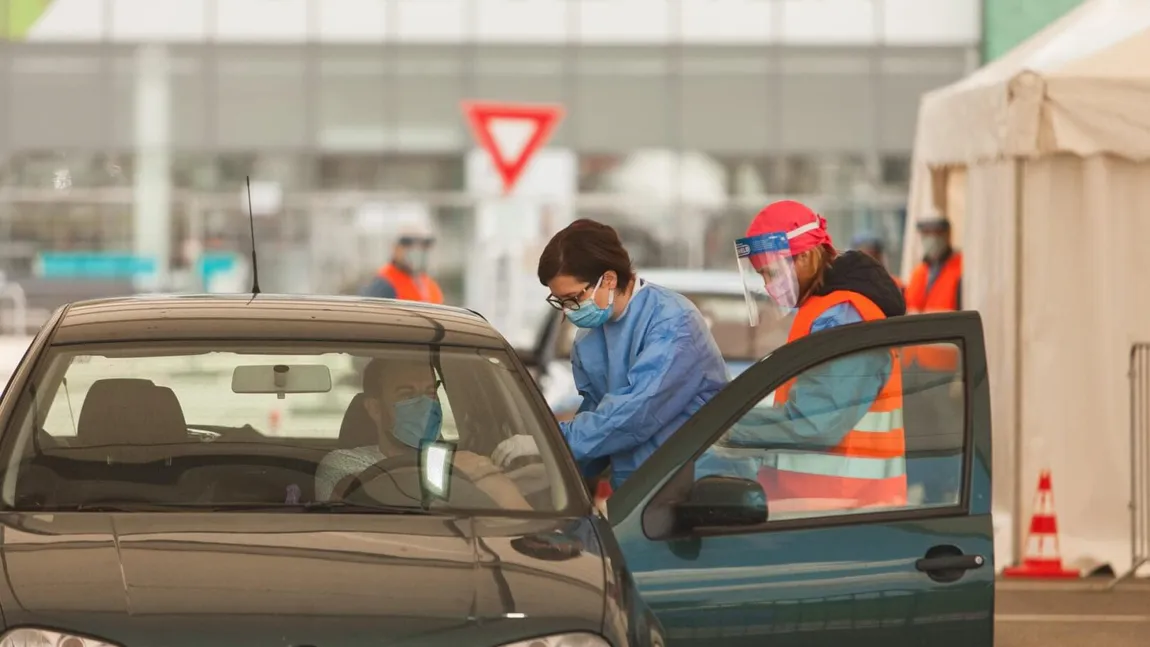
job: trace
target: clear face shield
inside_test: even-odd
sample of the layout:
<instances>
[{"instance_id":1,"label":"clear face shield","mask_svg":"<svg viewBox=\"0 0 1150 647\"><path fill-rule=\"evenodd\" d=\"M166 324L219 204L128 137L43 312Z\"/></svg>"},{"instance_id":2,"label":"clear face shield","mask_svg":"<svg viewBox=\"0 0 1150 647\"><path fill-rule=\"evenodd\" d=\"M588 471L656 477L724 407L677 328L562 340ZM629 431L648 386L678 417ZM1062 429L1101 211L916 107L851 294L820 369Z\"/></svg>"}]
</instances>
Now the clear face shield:
<instances>
[{"instance_id":1,"label":"clear face shield","mask_svg":"<svg viewBox=\"0 0 1150 647\"><path fill-rule=\"evenodd\" d=\"M750 325L758 326L762 316L770 316L776 321L790 315L797 306L799 299L799 284L787 233L783 232L774 232L755 236L736 239L735 246L739 270L742 278Z\"/></svg>"}]
</instances>

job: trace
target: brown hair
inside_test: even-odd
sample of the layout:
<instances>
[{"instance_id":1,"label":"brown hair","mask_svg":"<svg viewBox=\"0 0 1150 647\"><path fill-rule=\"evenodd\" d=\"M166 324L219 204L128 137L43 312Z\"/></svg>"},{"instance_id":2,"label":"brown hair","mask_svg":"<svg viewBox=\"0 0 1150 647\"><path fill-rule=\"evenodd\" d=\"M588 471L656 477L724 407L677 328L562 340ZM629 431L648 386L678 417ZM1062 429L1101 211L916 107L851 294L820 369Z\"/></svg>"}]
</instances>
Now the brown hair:
<instances>
[{"instance_id":1,"label":"brown hair","mask_svg":"<svg viewBox=\"0 0 1150 647\"><path fill-rule=\"evenodd\" d=\"M614 271L618 278L617 291L624 291L634 277L631 259L614 228L590 219L578 219L555 234L544 248L539 260L537 274L541 284L546 286L558 275L570 275L583 282L594 283L608 271Z\"/></svg>"},{"instance_id":2,"label":"brown hair","mask_svg":"<svg viewBox=\"0 0 1150 647\"><path fill-rule=\"evenodd\" d=\"M817 294L821 289L825 282L826 274L832 265L836 257L836 253L832 252L833 248L829 248L823 244L811 250L818 255L818 267L814 278L808 291L802 298L812 294Z\"/></svg>"}]
</instances>

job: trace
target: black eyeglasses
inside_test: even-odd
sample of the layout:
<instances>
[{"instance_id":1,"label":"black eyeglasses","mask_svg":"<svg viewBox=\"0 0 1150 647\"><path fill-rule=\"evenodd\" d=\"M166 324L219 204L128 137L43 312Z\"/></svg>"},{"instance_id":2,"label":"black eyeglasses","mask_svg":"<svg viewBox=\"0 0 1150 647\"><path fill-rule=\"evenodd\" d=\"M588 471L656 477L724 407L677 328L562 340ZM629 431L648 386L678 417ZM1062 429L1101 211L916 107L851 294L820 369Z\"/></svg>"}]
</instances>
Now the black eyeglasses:
<instances>
[{"instance_id":1,"label":"black eyeglasses","mask_svg":"<svg viewBox=\"0 0 1150 647\"><path fill-rule=\"evenodd\" d=\"M558 297L554 295L550 295L546 298L546 302L553 308L557 310L579 310L581 303L580 299L594 286L589 282L583 289L578 292L576 296L570 297Z\"/></svg>"},{"instance_id":2,"label":"black eyeglasses","mask_svg":"<svg viewBox=\"0 0 1150 647\"><path fill-rule=\"evenodd\" d=\"M426 238L410 236L404 236L399 238L399 244L403 246L418 246L427 248L434 245L435 239L433 238Z\"/></svg>"}]
</instances>

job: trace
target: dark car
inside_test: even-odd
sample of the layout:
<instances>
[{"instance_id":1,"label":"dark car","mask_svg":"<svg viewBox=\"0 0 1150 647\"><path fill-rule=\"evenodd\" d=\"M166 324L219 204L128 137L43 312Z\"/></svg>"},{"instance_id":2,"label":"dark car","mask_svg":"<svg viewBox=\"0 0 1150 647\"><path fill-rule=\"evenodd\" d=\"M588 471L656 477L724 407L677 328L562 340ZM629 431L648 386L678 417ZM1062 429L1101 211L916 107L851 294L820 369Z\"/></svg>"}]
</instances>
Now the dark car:
<instances>
[{"instance_id":1,"label":"dark car","mask_svg":"<svg viewBox=\"0 0 1150 647\"><path fill-rule=\"evenodd\" d=\"M990 423L981 324L976 313L936 315L835 329L784 347L750 368L700 411L615 493L606 518L596 511L542 395L508 344L483 318L467 310L385 299L258 296L125 297L62 307L36 336L0 403L1 607L5 645L117 646L180 645L304 646L453 645L548 647L861 644L992 645L993 556L990 516ZM724 451L723 432L778 385L832 359L923 343L961 344L966 369L959 381L967 393L964 489L953 501L815 512L775 505L755 478L713 469L696 478L696 464ZM488 458L500 442L519 434L533 437L540 454L498 469ZM735 460L760 463L789 448L766 448ZM369 361L360 386L343 380L363 358ZM288 417L268 416L296 398L307 403Z\"/></svg>"}]
</instances>

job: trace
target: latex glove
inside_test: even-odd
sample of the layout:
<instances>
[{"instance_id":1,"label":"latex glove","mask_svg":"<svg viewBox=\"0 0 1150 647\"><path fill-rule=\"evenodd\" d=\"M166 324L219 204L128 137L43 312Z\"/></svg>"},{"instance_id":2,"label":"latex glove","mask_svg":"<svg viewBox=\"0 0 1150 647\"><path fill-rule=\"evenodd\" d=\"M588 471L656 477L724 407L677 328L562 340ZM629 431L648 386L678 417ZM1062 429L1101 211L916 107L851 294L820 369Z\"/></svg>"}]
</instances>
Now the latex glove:
<instances>
[{"instance_id":1,"label":"latex glove","mask_svg":"<svg viewBox=\"0 0 1150 647\"><path fill-rule=\"evenodd\" d=\"M539 456L539 450L535 439L532 435L522 434L513 436L501 442L492 453L491 459L496 464L506 469L509 463L516 459L526 456Z\"/></svg>"}]
</instances>

